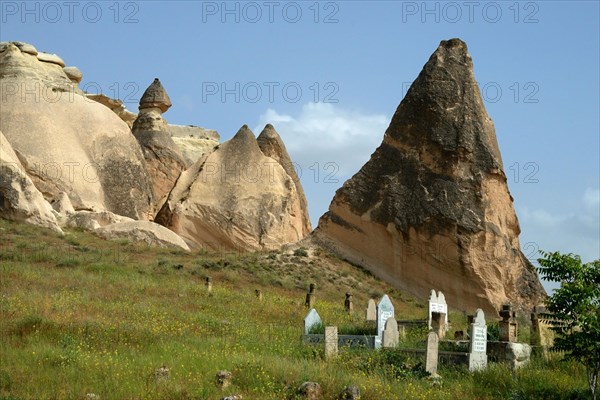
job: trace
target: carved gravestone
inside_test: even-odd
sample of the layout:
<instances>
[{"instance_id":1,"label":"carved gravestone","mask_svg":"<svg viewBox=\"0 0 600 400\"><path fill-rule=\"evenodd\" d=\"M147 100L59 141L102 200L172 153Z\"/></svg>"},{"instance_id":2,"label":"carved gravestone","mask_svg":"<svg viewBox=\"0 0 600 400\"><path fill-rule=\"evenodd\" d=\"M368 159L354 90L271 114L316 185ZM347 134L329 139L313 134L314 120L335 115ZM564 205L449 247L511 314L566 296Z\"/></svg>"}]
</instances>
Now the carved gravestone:
<instances>
[{"instance_id":1,"label":"carved gravestone","mask_svg":"<svg viewBox=\"0 0 600 400\"><path fill-rule=\"evenodd\" d=\"M369 299L368 305L366 311L366 321L376 321L377 319L377 311L376 304L374 299Z\"/></svg>"},{"instance_id":2,"label":"carved gravestone","mask_svg":"<svg viewBox=\"0 0 600 400\"><path fill-rule=\"evenodd\" d=\"M392 317L391 317L386 320L384 332L383 333L382 344L384 348L394 348L398 346L399 340L398 322Z\"/></svg>"},{"instance_id":3,"label":"carved gravestone","mask_svg":"<svg viewBox=\"0 0 600 400\"><path fill-rule=\"evenodd\" d=\"M444 339L448 328L448 309L444 294L440 291L436 294L435 290L431 290L429 301L429 309L428 326L430 330L437 332L440 339Z\"/></svg>"},{"instance_id":4,"label":"carved gravestone","mask_svg":"<svg viewBox=\"0 0 600 400\"><path fill-rule=\"evenodd\" d=\"M329 326L325 328L325 334L324 332L325 340L325 358L331 358L337 356L338 352L338 331L337 326Z\"/></svg>"},{"instance_id":5,"label":"carved gravestone","mask_svg":"<svg viewBox=\"0 0 600 400\"><path fill-rule=\"evenodd\" d=\"M469 371L475 371L485 369L487 366L487 328L484 313L481 309L477 309L474 320L470 327L470 344L468 361L469 359Z\"/></svg>"},{"instance_id":6,"label":"carved gravestone","mask_svg":"<svg viewBox=\"0 0 600 400\"><path fill-rule=\"evenodd\" d=\"M388 318L394 318L394 307L391 301L387 295L384 295L381 299L377 306L377 335L375 339L375 348L381 348L382 344L382 340L383 332L385 328L385 324Z\"/></svg>"},{"instance_id":7,"label":"carved gravestone","mask_svg":"<svg viewBox=\"0 0 600 400\"><path fill-rule=\"evenodd\" d=\"M347 292L344 304L345 310L346 312L351 313L354 311L353 304L353 297L351 293L349 292Z\"/></svg>"},{"instance_id":8,"label":"carved gravestone","mask_svg":"<svg viewBox=\"0 0 600 400\"><path fill-rule=\"evenodd\" d=\"M518 333L518 324L516 316L516 313L512 310L512 306L509 304L504 304L499 313L503 320L499 322L499 340L509 342L516 342Z\"/></svg>"},{"instance_id":9,"label":"carved gravestone","mask_svg":"<svg viewBox=\"0 0 600 400\"><path fill-rule=\"evenodd\" d=\"M309 291L306 296L305 302L305 306L310 309L314 307L315 299L315 287L316 287L314 283L309 284Z\"/></svg>"},{"instance_id":10,"label":"carved gravestone","mask_svg":"<svg viewBox=\"0 0 600 400\"><path fill-rule=\"evenodd\" d=\"M432 375L437 374L439 342L439 338L436 332L433 331L428 333L427 340L426 355L426 359L425 370Z\"/></svg>"},{"instance_id":11,"label":"carved gravestone","mask_svg":"<svg viewBox=\"0 0 600 400\"><path fill-rule=\"evenodd\" d=\"M304 334L309 334L312 327L316 325L322 325L322 321L319 315L315 309L313 307L313 310L312 308L304 319Z\"/></svg>"}]
</instances>

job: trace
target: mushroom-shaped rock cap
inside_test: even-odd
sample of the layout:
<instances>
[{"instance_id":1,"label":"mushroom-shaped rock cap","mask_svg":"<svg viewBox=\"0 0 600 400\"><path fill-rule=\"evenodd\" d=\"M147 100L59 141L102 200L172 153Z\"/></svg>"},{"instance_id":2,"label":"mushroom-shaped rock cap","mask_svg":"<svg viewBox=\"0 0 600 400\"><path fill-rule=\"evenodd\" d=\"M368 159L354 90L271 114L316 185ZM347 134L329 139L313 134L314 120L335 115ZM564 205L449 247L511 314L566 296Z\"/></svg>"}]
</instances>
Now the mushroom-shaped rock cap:
<instances>
[{"instance_id":1,"label":"mushroom-shaped rock cap","mask_svg":"<svg viewBox=\"0 0 600 400\"><path fill-rule=\"evenodd\" d=\"M150 86L146 90L142 96L140 100L139 107L140 110L147 108L159 108L163 113L167 111L172 105L171 101L166 91L157 77Z\"/></svg>"}]
</instances>

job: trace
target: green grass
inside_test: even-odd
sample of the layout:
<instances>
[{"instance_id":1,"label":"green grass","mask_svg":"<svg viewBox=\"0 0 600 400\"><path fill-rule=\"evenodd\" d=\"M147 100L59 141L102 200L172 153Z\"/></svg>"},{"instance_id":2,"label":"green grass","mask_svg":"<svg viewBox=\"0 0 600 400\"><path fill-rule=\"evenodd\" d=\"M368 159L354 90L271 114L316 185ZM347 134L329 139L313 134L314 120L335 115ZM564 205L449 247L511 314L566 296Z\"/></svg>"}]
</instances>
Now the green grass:
<instances>
[{"instance_id":1,"label":"green grass","mask_svg":"<svg viewBox=\"0 0 600 400\"><path fill-rule=\"evenodd\" d=\"M584 371L574 363L536 361L514 375L503 365L491 364L487 371L473 375L463 368L440 368L441 386L424 377L421 361L407 358L400 352L341 349L338 358L325 360L321 348L300 343L305 314L304 297L310 282L317 283L316 307L325 324L339 326L340 333L363 334L373 329L363 321L367 299L388 293L395 303L397 318L426 318L425 304L391 288L373 276L322 251L313 256L280 253L218 254L204 251L191 254L165 249L151 249L125 241L108 242L76 229L61 237L42 229L0 220L0 399L84 399L87 393L96 393L103 399L217 399L236 392L248 399L295 399L295 389L306 380L320 382L326 399L334 399L347 384L359 385L364 399L587 399ZM233 385L224 392L214 386L215 373L223 369L233 372ZM344 311L344 293L352 290L356 312L350 315ZM403 345L422 346L423 332L410 332ZM154 371L163 365L170 369L170 379L156 382ZM454 329L467 329L461 313L449 315ZM209 294L204 287L205 276L212 276L213 290ZM258 301L253 290L261 289L264 300Z\"/></svg>"}]
</instances>

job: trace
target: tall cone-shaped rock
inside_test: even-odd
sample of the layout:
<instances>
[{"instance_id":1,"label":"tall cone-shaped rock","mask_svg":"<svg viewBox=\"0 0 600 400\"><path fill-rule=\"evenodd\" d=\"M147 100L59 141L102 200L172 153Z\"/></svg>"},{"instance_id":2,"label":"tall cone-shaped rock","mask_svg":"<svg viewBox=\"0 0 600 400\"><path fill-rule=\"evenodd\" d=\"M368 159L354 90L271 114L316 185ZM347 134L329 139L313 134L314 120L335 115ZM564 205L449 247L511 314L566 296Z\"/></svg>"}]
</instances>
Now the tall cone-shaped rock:
<instances>
[{"instance_id":1,"label":"tall cone-shaped rock","mask_svg":"<svg viewBox=\"0 0 600 400\"><path fill-rule=\"evenodd\" d=\"M383 142L363 167L337 191L328 212L322 216L314 238L341 256L364 267L397 287L412 292L425 300L431 289L443 290L451 307L468 310L479 307L494 313L502 303L510 302L518 307L527 308L537 303L545 294L534 269L520 250L518 237L520 230L507 184L493 124L486 111L473 73L472 62L465 43L457 39L443 41L431 57L397 109L385 134Z\"/></svg>"},{"instance_id":2,"label":"tall cone-shaped rock","mask_svg":"<svg viewBox=\"0 0 600 400\"><path fill-rule=\"evenodd\" d=\"M182 236L192 248L230 249L241 251L279 248L283 244L295 242L303 238L304 225L302 206L293 180L277 161L263 154L252 131L245 124L233 138L219 146L215 151L204 156L181 175L155 220Z\"/></svg>"},{"instance_id":3,"label":"tall cone-shaped rock","mask_svg":"<svg viewBox=\"0 0 600 400\"><path fill-rule=\"evenodd\" d=\"M302 236L308 235L312 230L308 209L308 205L304 191L299 178L283 141L278 133L271 124L267 124L257 139L258 144L263 154L276 160L293 180L300 202L302 210L303 228Z\"/></svg>"},{"instance_id":4,"label":"tall cone-shaped rock","mask_svg":"<svg viewBox=\"0 0 600 400\"><path fill-rule=\"evenodd\" d=\"M139 113L132 127L132 132L141 146L152 183L154 196L154 213L159 210L180 174L188 166L182 154L172 138L166 121L161 114L168 109L171 105L167 92L157 78L145 92L140 101Z\"/></svg>"}]
</instances>

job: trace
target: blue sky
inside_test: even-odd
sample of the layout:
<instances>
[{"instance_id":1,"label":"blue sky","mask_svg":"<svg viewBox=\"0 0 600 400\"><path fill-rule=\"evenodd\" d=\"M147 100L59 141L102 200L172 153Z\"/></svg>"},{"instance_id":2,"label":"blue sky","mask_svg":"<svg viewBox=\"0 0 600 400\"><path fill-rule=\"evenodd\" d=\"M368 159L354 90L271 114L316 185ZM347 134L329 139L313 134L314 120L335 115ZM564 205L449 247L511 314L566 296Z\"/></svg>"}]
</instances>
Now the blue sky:
<instances>
[{"instance_id":1,"label":"blue sky","mask_svg":"<svg viewBox=\"0 0 600 400\"><path fill-rule=\"evenodd\" d=\"M171 123L197 125L218 130L224 140L229 138L245 123L257 134L268 121L280 132L300 170L314 226L326 210L336 189L365 163L380 142L391 117L409 86L442 39L458 37L467 42L489 115L493 118L510 188L522 228L521 241L525 253L533 259L537 249L575 252L586 261L600 258L599 24L600 14L598 1L497 2L347 1L268 2L176 1L38 2L2 1L0 39L26 41L40 50L59 54L68 64L78 66L85 74L81 87L125 100L129 109L137 111L137 100L155 77L160 77L174 104L164 117Z\"/></svg>"}]
</instances>

